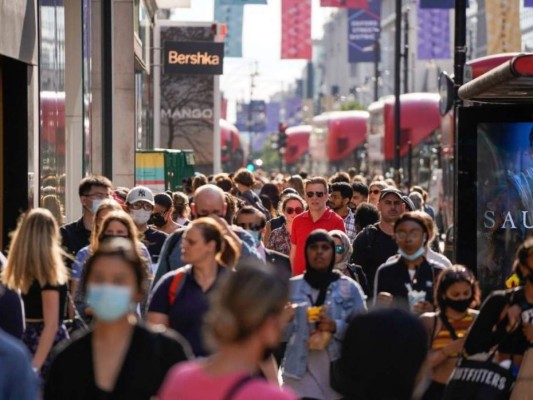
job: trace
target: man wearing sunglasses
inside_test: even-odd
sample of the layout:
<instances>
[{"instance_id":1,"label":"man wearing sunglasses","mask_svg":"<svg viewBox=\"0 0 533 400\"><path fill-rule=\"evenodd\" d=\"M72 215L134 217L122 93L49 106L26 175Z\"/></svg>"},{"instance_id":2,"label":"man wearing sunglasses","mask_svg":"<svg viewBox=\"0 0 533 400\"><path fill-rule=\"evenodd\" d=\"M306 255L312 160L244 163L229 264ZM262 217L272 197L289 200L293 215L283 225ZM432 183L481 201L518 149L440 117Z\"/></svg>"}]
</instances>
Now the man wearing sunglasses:
<instances>
[{"instance_id":1,"label":"man wearing sunglasses","mask_svg":"<svg viewBox=\"0 0 533 400\"><path fill-rule=\"evenodd\" d=\"M245 205L237 211L235 218L235 224L246 231L253 237L256 249L263 261L271 265L283 279L289 280L292 274L291 271L291 266L289 257L274 250L268 249L264 246L262 239L266 224L266 218L261 212L252 206L248 205Z\"/></svg>"},{"instance_id":2,"label":"man wearing sunglasses","mask_svg":"<svg viewBox=\"0 0 533 400\"><path fill-rule=\"evenodd\" d=\"M344 220L332 210L327 207L328 197L328 188L326 179L322 177L314 177L307 180L305 184L305 196L308 206L308 210L299 215L294 219L291 234L291 247L290 258L294 276L302 274L305 270L305 256L304 252L306 239L312 231L316 229L324 229L328 231L336 229L346 232Z\"/></svg>"}]
</instances>

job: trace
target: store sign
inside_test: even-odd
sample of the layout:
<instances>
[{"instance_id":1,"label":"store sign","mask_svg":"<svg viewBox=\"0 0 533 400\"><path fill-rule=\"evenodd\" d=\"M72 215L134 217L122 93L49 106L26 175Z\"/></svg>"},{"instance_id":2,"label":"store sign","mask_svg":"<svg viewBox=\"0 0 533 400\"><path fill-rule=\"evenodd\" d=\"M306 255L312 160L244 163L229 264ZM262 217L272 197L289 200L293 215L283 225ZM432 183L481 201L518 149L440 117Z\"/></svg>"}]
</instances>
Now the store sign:
<instances>
[{"instance_id":1,"label":"store sign","mask_svg":"<svg viewBox=\"0 0 533 400\"><path fill-rule=\"evenodd\" d=\"M195 42L173 41L168 41L164 43L164 71L168 74L184 74L217 75L223 74L224 43L208 42Z\"/></svg>"}]
</instances>

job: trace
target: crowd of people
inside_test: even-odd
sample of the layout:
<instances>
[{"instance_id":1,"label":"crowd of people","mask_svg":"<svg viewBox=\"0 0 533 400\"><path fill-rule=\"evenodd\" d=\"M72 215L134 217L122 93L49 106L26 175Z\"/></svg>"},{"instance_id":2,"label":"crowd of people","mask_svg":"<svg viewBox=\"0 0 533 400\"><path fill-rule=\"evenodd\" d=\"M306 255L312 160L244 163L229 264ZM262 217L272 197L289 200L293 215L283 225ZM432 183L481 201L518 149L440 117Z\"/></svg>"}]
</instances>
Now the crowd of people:
<instances>
[{"instance_id":1,"label":"crowd of people","mask_svg":"<svg viewBox=\"0 0 533 400\"><path fill-rule=\"evenodd\" d=\"M486 361L505 365L516 382L513 394L527 392L525 374L533 375L533 321L533 238L521 245L515 261L516 288L495 292L482 303L476 278L466 266L454 265L440 251L436 212L427 202L427 191L416 185L406 194L393 181L377 177L370 182L358 175L339 172L328 178L299 175L266 179L243 168L231 174L197 175L180 191L155 193L147 187L114 187L106 177L88 176L79 183L79 195L82 214L79 220L60 226L57 217L44 207L23 213L1 264L0 309L0 399L62 399L359 399L366 400L449 399L460 363L484 354Z\"/></svg>"}]
</instances>

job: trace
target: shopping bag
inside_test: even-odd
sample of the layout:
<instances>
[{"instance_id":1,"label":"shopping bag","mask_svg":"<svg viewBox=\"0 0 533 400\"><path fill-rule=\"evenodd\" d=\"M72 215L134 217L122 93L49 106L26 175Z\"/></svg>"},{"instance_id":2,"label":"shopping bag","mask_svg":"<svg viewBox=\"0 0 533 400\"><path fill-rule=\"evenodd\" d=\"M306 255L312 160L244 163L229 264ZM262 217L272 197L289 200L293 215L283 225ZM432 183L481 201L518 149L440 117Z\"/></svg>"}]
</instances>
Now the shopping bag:
<instances>
[{"instance_id":1,"label":"shopping bag","mask_svg":"<svg viewBox=\"0 0 533 400\"><path fill-rule=\"evenodd\" d=\"M508 400L514 380L511 370L503 367L493 361L494 354L491 354L486 360L468 359L461 357L458 362L446 386L443 399L446 400Z\"/></svg>"}]
</instances>

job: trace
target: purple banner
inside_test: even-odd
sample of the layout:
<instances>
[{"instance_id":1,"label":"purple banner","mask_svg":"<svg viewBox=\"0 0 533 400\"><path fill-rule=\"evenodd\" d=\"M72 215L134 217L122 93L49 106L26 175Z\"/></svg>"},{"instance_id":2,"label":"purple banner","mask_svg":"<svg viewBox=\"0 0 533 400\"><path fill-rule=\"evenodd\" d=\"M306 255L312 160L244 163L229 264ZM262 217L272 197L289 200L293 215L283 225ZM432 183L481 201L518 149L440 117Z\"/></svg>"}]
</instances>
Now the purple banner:
<instances>
[{"instance_id":1,"label":"purple banner","mask_svg":"<svg viewBox=\"0 0 533 400\"><path fill-rule=\"evenodd\" d=\"M379 62L379 46L378 44L380 32L381 4L381 0L369 0L368 5L368 9L348 9L348 59L349 63L366 62Z\"/></svg>"},{"instance_id":2,"label":"purple banner","mask_svg":"<svg viewBox=\"0 0 533 400\"><path fill-rule=\"evenodd\" d=\"M524 7L533 7L533 0L524 0Z\"/></svg>"},{"instance_id":3,"label":"purple banner","mask_svg":"<svg viewBox=\"0 0 533 400\"><path fill-rule=\"evenodd\" d=\"M302 118L302 97L294 97L292 98L288 98L283 101L285 113L284 114L284 122L289 126L293 126L301 124Z\"/></svg>"},{"instance_id":4,"label":"purple banner","mask_svg":"<svg viewBox=\"0 0 533 400\"><path fill-rule=\"evenodd\" d=\"M280 109L281 107L279 102L271 102L266 105L266 134L277 133L280 120Z\"/></svg>"},{"instance_id":5,"label":"purple banner","mask_svg":"<svg viewBox=\"0 0 533 400\"><path fill-rule=\"evenodd\" d=\"M424 9L418 8L417 13L418 28L417 37L417 60L451 59L450 38L450 11L443 9Z\"/></svg>"},{"instance_id":6,"label":"purple banner","mask_svg":"<svg viewBox=\"0 0 533 400\"><path fill-rule=\"evenodd\" d=\"M420 0L420 8L425 9L448 9L455 8L455 0Z\"/></svg>"}]
</instances>

